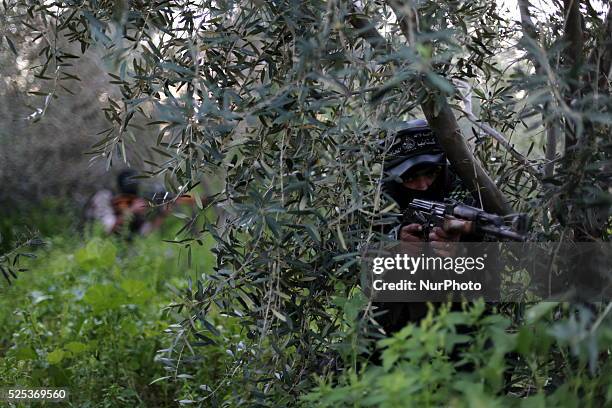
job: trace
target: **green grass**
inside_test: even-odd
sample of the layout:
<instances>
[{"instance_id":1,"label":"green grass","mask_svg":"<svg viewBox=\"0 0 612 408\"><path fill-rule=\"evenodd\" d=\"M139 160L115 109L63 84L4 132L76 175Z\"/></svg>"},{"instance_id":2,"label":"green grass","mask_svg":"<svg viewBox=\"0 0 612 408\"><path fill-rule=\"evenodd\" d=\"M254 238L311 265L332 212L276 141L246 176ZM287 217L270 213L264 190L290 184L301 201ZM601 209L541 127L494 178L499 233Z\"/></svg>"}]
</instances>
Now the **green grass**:
<instances>
[{"instance_id":1,"label":"green grass","mask_svg":"<svg viewBox=\"0 0 612 408\"><path fill-rule=\"evenodd\" d=\"M196 278L211 272L216 260L211 250L214 241L209 237L189 252L180 245L162 241L172 240L180 225L170 222L153 235L128 241L94 232L82 234L70 227L60 230L65 220L61 216L48 222L48 231L57 231L37 253L37 259L22 258L22 266L27 267L10 286L0 277L0 387L66 387L70 394L68 404L32 404L23 406L120 407L176 407L180 405L205 406L231 406L254 403L252 388L261 394L250 376L249 354L259 340L247 338L244 323L249 321L223 312L211 305L205 317L215 329L214 343L208 338L209 332L190 320L198 306ZM583 324L591 313L588 309L571 310L569 304L541 303L528 310L526 320L516 324L502 314L487 314L482 302L461 313L441 309L426 319L376 343L382 364L364 363L362 350L356 347L359 333L356 320L368 301L355 290L347 300L344 288L337 287L337 309L328 310L344 320L343 327L329 338L342 369L323 373L294 396L283 391L269 398L269 406L299 405L304 407L491 406L541 407L550 406L609 406L612 399L609 351L612 335L608 319L603 315L597 330ZM464 358L474 369L458 369L458 362L449 356L458 344ZM459 331L459 327L475 328L468 338ZM196 334L184 329L192 324ZM511 394L504 389L512 383ZM190 277L194 287L188 291Z\"/></svg>"},{"instance_id":2,"label":"green grass","mask_svg":"<svg viewBox=\"0 0 612 408\"><path fill-rule=\"evenodd\" d=\"M210 240L192 250L191 267L187 265L187 251L179 245L163 242L161 238L172 239L172 230L179 228L175 225L145 238L137 238L130 242L94 233L84 235L69 230L47 239L47 247L37 252L37 259L21 262L29 270L21 273L11 286L0 280L0 387L18 386L27 387L66 387L71 394L68 406L89 407L153 407L178 406L176 401L183 383L167 381L151 382L157 378L169 375L155 359L156 351L163 348L171 340L164 335L164 330L179 319L163 308L173 301L173 289L187 286L187 278L210 270L214 262Z\"/></svg>"}]
</instances>

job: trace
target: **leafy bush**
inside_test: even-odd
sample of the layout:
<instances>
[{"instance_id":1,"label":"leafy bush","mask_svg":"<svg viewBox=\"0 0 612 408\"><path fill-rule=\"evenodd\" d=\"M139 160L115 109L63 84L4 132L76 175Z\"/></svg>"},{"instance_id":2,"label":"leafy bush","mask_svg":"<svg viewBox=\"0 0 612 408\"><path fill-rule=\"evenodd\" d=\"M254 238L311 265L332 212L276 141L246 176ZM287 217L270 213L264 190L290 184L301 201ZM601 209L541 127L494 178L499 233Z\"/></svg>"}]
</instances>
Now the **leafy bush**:
<instances>
[{"instance_id":1,"label":"leafy bush","mask_svg":"<svg viewBox=\"0 0 612 408\"><path fill-rule=\"evenodd\" d=\"M165 339L163 332L176 317L162 312L172 299L171 286L183 287L190 273L185 261L179 262L180 246L160 242L161 234L127 244L122 241L95 235L87 237L82 244L77 236L66 233L51 238L47 250L37 252L38 259L28 262L29 271L22 273L10 288L3 284L0 300L0 324L3 328L0 338L0 386L45 386L68 387L73 406L128 407L173 406L182 382L157 382L150 385L156 378L167 375L155 359L157 350L164 348ZM202 271L210 269L212 260L208 242L194 252L191 262Z\"/></svg>"},{"instance_id":2,"label":"leafy bush","mask_svg":"<svg viewBox=\"0 0 612 408\"><path fill-rule=\"evenodd\" d=\"M608 406L612 401L612 368L610 360L605 358L597 362L599 353L607 354L607 349L588 349L590 345L609 345L612 338L612 330L609 324L605 327L599 325L591 330L576 322L592 320L592 315L587 309L579 309L568 321L551 324L552 310L561 310L556 303L542 303L526 312L530 320L518 328L512 327L511 320L499 314L485 313L485 305L481 301L462 312L450 311L448 307L441 308L436 314L431 311L419 325L409 325L392 336L377 342L377 350L381 356L381 365L364 364L360 367L318 378L319 383L313 390L300 399L304 407L396 407L403 406L500 407L504 406L537 407L559 406L570 407L593 407ZM467 336L466 327L472 332Z\"/></svg>"}]
</instances>

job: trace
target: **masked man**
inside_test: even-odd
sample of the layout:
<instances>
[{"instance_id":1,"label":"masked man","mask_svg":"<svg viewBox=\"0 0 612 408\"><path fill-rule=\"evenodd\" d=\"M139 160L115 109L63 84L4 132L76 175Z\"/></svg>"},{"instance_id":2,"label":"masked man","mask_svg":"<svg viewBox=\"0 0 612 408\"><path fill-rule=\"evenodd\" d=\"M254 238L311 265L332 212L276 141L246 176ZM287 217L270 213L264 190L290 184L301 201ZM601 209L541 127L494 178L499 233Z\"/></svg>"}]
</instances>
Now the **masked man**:
<instances>
[{"instance_id":1,"label":"masked man","mask_svg":"<svg viewBox=\"0 0 612 408\"><path fill-rule=\"evenodd\" d=\"M477 202L465 188L447 163L447 159L433 132L425 120L418 119L406 123L396 134L393 143L386 154L385 167L387 177L384 187L385 193L396 202L402 212L414 198L435 201L443 201L449 197L468 205L479 206ZM395 227L390 233L393 238L408 242L418 242L429 241L432 248L443 251L447 243L469 239L456 232L447 232L436 226L426 237L418 220L409 220ZM417 322L427 314L427 303L378 303L379 310L385 312L376 319L388 334L402 329L408 322Z\"/></svg>"}]
</instances>

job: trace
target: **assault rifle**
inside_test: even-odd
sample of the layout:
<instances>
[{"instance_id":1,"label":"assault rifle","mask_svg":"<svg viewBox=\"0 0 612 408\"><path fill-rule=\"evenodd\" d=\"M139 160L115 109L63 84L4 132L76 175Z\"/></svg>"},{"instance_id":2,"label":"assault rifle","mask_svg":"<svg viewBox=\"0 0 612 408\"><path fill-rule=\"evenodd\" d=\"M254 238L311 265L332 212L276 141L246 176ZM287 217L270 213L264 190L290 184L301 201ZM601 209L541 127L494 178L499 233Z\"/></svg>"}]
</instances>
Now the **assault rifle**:
<instances>
[{"instance_id":1,"label":"assault rifle","mask_svg":"<svg viewBox=\"0 0 612 408\"><path fill-rule=\"evenodd\" d=\"M464 234L486 236L515 241L525 241L527 229L528 219L526 214L515 214L504 216L488 213L481 209L462 204L454 200L447 199L443 202L439 202L417 199L413 199L403 215L404 222L419 223L423 226L424 236L428 236L430 230L437 226L448 232L460 232Z\"/></svg>"}]
</instances>

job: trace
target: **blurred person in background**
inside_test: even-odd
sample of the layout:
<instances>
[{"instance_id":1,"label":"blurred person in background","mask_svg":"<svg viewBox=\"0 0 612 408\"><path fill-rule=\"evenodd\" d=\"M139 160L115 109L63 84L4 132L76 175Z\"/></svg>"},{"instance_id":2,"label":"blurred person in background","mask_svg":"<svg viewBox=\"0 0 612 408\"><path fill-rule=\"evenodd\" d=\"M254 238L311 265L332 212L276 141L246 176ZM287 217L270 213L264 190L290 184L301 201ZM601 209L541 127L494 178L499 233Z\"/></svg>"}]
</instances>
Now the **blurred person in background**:
<instances>
[{"instance_id":1,"label":"blurred person in background","mask_svg":"<svg viewBox=\"0 0 612 408\"><path fill-rule=\"evenodd\" d=\"M160 227L168 215L176 205L188 205L192 207L196 201L192 195L182 195L178 196L164 190L163 186L155 183L147 192L139 180L139 175L135 170L127 169L120 172L117 177L117 194L106 189L96 192L88 201L85 208L85 222L99 222L107 234L115 233L123 235L129 238L135 234L140 235L146 235ZM206 202L207 198L202 196L201 201Z\"/></svg>"},{"instance_id":2,"label":"blurred person in background","mask_svg":"<svg viewBox=\"0 0 612 408\"><path fill-rule=\"evenodd\" d=\"M117 194L105 189L95 193L86 204L85 217L86 221L99 221L106 233L126 233L130 236L134 234L145 235L149 233L161 224L166 211L159 212L152 218L148 216L151 210L149 203L142 195L141 184L137 179L138 173L134 170L128 169L120 172L117 177Z\"/></svg>"}]
</instances>

